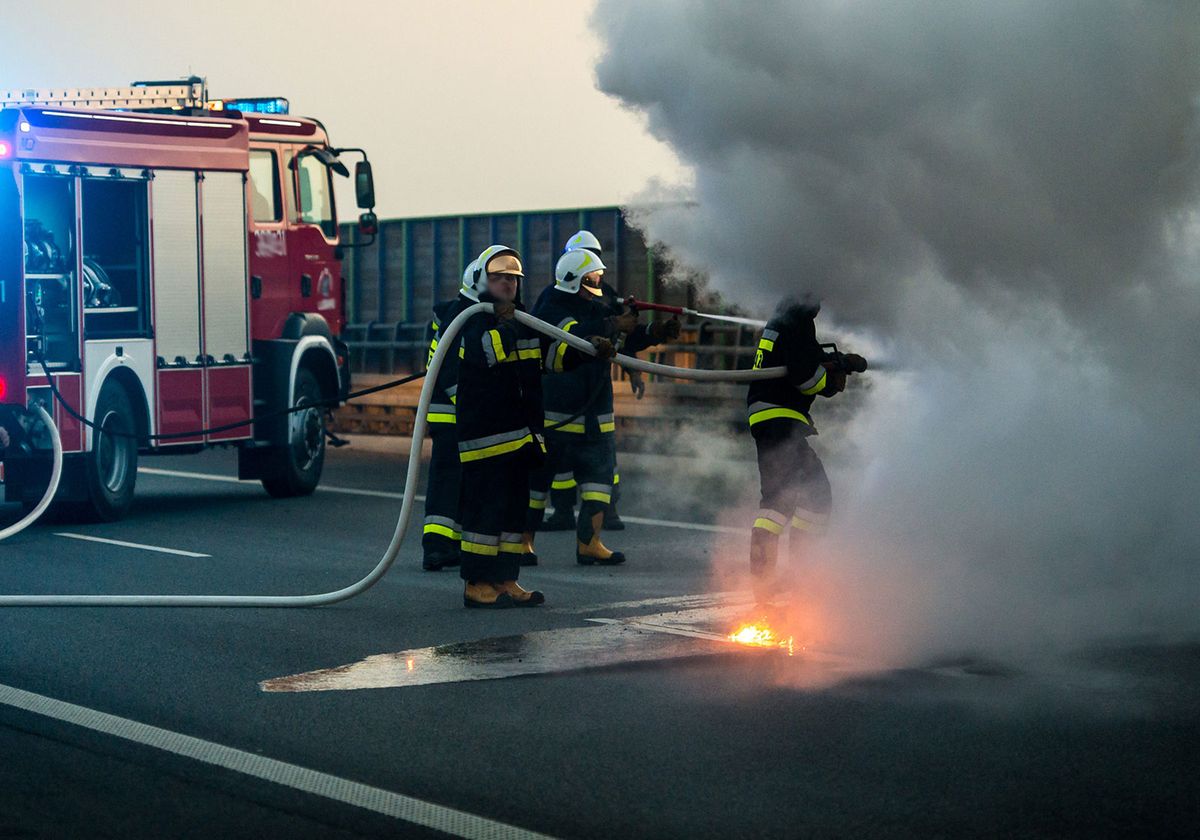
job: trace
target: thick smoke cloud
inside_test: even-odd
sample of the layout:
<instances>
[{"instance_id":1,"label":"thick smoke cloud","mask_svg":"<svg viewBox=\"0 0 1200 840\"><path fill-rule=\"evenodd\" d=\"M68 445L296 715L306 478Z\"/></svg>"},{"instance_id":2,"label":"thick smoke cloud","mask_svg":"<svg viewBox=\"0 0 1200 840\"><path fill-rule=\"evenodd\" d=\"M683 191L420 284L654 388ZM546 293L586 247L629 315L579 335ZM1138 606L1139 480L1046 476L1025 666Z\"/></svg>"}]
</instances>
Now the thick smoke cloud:
<instances>
[{"instance_id":1,"label":"thick smoke cloud","mask_svg":"<svg viewBox=\"0 0 1200 840\"><path fill-rule=\"evenodd\" d=\"M1132 633L1189 634L1200 628L1200 430L1200 4L1151 0L978 3L832 0L751 4L601 0L593 21L608 47L596 71L601 88L647 116L651 132L670 143L695 172L686 203L663 203L678 191L647 190L646 230L682 264L704 271L724 297L765 315L783 294L813 291L825 301L824 320L867 334L908 372L876 379L865 408L850 423L822 430L854 443L831 463L839 514L827 561L805 575L843 639L888 640L887 652L906 655L957 646L1008 648Z\"/></svg>"}]
</instances>

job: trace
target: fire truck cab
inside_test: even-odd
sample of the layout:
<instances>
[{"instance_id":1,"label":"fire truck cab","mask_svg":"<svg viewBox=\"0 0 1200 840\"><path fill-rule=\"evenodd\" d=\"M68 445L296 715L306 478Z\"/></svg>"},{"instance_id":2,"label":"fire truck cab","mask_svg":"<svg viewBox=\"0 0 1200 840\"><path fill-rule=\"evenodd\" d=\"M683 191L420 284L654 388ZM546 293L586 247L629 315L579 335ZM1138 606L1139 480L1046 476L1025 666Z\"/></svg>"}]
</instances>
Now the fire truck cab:
<instances>
[{"instance_id":1,"label":"fire truck cab","mask_svg":"<svg viewBox=\"0 0 1200 840\"><path fill-rule=\"evenodd\" d=\"M56 501L91 518L119 519L132 503L139 456L197 451L215 445L238 447L240 477L258 479L273 496L304 495L317 488L324 459L327 406L285 414L285 408L343 398L350 388L343 332L343 284L333 177L350 173L340 157L357 155L355 178L362 230L373 233L373 183L365 152L334 149L320 121L288 115L285 100L210 101L202 78L110 89L0 92L0 419L11 441L2 456L6 499L32 505L44 494L49 473L47 436L25 409L37 400L53 415L64 448L64 471Z\"/></svg>"}]
</instances>

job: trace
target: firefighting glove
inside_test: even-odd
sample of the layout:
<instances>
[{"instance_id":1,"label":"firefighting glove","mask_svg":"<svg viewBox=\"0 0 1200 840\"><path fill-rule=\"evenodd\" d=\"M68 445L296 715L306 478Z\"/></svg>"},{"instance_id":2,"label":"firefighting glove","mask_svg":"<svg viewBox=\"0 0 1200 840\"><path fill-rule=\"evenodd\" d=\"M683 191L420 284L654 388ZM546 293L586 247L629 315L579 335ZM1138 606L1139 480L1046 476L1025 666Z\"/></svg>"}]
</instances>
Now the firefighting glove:
<instances>
[{"instance_id":1,"label":"firefighting glove","mask_svg":"<svg viewBox=\"0 0 1200 840\"><path fill-rule=\"evenodd\" d=\"M615 355L616 351L612 342L607 338L600 336L591 336L588 340L596 350L596 357L602 359L610 359Z\"/></svg>"},{"instance_id":2,"label":"firefighting glove","mask_svg":"<svg viewBox=\"0 0 1200 840\"><path fill-rule=\"evenodd\" d=\"M862 356L857 354L849 353L843 355L843 364L848 372L859 373L865 372L868 368L867 360Z\"/></svg>"},{"instance_id":3,"label":"firefighting glove","mask_svg":"<svg viewBox=\"0 0 1200 840\"><path fill-rule=\"evenodd\" d=\"M512 302L497 302L493 304L493 311L496 318L502 322L510 320L514 318L515 310L515 304Z\"/></svg>"},{"instance_id":4,"label":"firefighting glove","mask_svg":"<svg viewBox=\"0 0 1200 840\"><path fill-rule=\"evenodd\" d=\"M842 392L845 388L847 375L844 371L838 370L832 370L827 372L825 388L820 392L822 396L829 397Z\"/></svg>"},{"instance_id":5,"label":"firefighting glove","mask_svg":"<svg viewBox=\"0 0 1200 840\"><path fill-rule=\"evenodd\" d=\"M681 330L681 324L677 317L669 320L660 322L658 321L650 324L648 332L652 340L658 343L675 339L679 337Z\"/></svg>"},{"instance_id":6,"label":"firefighting glove","mask_svg":"<svg viewBox=\"0 0 1200 840\"><path fill-rule=\"evenodd\" d=\"M631 389L637 400L641 400L644 396L645 390L645 379L643 374L639 371L632 370L628 372Z\"/></svg>"},{"instance_id":7,"label":"firefighting glove","mask_svg":"<svg viewBox=\"0 0 1200 840\"><path fill-rule=\"evenodd\" d=\"M611 316L607 319L606 325L611 333L619 332L627 334L632 333L638 324L638 317L637 312L630 308L626 307L619 315Z\"/></svg>"}]
</instances>

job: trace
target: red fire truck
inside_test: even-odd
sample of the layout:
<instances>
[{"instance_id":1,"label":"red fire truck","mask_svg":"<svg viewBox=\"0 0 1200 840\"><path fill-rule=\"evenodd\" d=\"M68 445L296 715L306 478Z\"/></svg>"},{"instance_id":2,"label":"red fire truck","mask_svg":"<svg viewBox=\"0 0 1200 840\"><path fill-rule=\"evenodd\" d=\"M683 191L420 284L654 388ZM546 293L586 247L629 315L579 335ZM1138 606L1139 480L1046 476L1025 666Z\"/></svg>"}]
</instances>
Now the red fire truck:
<instances>
[{"instance_id":1,"label":"red fire truck","mask_svg":"<svg viewBox=\"0 0 1200 840\"><path fill-rule=\"evenodd\" d=\"M216 445L238 447L240 477L259 480L274 497L310 494L319 483L325 452L325 407L285 414L284 408L343 398L350 388L343 328L341 256L332 175L350 175L341 157L356 156L355 183L361 230L374 233L372 169L361 149L334 149L320 121L288 115L285 100L210 101L202 78L181 81L135 83L128 88L0 92L0 418L11 441L3 453L6 500L32 505L45 493L49 472L47 435L24 410L36 400L53 412L65 453L59 505L97 519L119 519L132 503L139 455L189 453ZM96 425L79 423L72 411ZM62 398L52 395L49 376Z\"/></svg>"}]
</instances>

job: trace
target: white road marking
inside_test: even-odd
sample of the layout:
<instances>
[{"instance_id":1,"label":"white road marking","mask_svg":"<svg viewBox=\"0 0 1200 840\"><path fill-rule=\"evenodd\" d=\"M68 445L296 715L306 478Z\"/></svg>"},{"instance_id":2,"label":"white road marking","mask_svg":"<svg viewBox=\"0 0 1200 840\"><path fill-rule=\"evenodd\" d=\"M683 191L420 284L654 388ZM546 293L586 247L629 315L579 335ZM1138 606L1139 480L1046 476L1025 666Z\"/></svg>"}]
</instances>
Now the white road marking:
<instances>
[{"instance_id":1,"label":"white road marking","mask_svg":"<svg viewBox=\"0 0 1200 840\"><path fill-rule=\"evenodd\" d=\"M144 467L139 467L139 473L169 477L181 478L256 486L258 482L254 480L242 480L232 476L186 471ZM321 484L317 489L326 492L369 497L402 500L405 495L401 492L378 491ZM425 501L425 495L415 495L415 501Z\"/></svg>"},{"instance_id":2,"label":"white road marking","mask_svg":"<svg viewBox=\"0 0 1200 840\"><path fill-rule=\"evenodd\" d=\"M68 532L56 532L55 536L84 541L100 543L134 549L149 551L194 558L209 558L213 555L208 554L157 546Z\"/></svg>"},{"instance_id":3,"label":"white road marking","mask_svg":"<svg viewBox=\"0 0 1200 840\"><path fill-rule=\"evenodd\" d=\"M659 597L630 601L604 603L572 608L547 608L548 611L576 614L648 607L687 606L691 607L713 605L726 601L732 604L748 603L753 600L752 592L744 591L721 592Z\"/></svg>"},{"instance_id":4,"label":"white road marking","mask_svg":"<svg viewBox=\"0 0 1200 840\"><path fill-rule=\"evenodd\" d=\"M743 534L749 530L735 527L630 516L622 514L622 520L634 524L683 529L714 533ZM156 468L140 467L139 473L162 476L248 485L256 485L256 481L248 480L244 481L232 476ZM399 500L403 498L403 493L350 488L320 484L317 489L326 492ZM415 500L425 502L425 497L417 494Z\"/></svg>"},{"instance_id":5,"label":"white road marking","mask_svg":"<svg viewBox=\"0 0 1200 840\"><path fill-rule=\"evenodd\" d=\"M74 725L335 801L461 838L531 840L547 836L447 807L219 744L0 684L0 704Z\"/></svg>"}]
</instances>

